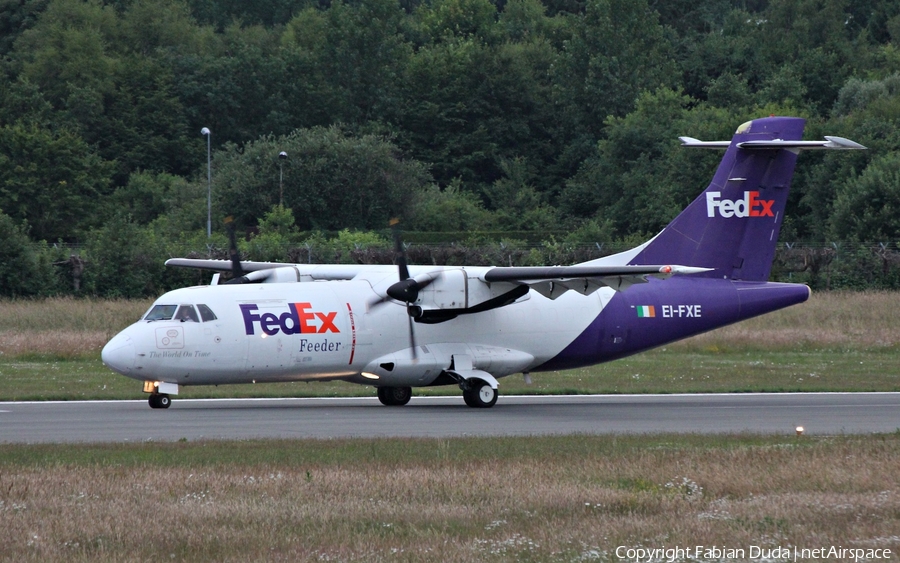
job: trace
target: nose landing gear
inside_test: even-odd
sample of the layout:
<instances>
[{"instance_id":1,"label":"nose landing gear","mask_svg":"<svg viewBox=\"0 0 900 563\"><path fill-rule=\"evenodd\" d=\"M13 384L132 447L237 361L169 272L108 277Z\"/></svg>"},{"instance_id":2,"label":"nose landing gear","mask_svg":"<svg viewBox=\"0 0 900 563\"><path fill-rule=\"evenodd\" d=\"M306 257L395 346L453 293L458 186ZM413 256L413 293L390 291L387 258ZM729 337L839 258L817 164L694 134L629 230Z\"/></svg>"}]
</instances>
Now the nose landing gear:
<instances>
[{"instance_id":1,"label":"nose landing gear","mask_svg":"<svg viewBox=\"0 0 900 563\"><path fill-rule=\"evenodd\" d=\"M179 390L179 384L148 380L143 382L143 391L150 394L149 401L149 407L156 409L160 408L167 409L171 404L170 395L177 395Z\"/></svg>"}]
</instances>

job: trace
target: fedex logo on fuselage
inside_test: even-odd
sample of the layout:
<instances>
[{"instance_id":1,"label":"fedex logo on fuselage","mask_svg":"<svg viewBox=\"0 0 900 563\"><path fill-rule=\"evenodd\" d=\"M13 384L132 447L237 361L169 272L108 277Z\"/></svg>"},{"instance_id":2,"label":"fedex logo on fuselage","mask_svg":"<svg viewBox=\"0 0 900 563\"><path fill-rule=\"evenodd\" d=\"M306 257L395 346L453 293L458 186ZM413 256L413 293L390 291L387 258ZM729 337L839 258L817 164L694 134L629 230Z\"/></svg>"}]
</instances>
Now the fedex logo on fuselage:
<instances>
[{"instance_id":1,"label":"fedex logo on fuselage","mask_svg":"<svg viewBox=\"0 0 900 563\"><path fill-rule=\"evenodd\" d=\"M706 192L706 198L708 217L715 217L717 212L723 218L737 217L775 217L772 208L774 204L774 200L764 200L758 199L759 191L744 191L744 199L736 200L721 199L721 192Z\"/></svg>"},{"instance_id":2,"label":"fedex logo on fuselage","mask_svg":"<svg viewBox=\"0 0 900 563\"><path fill-rule=\"evenodd\" d=\"M327 312L311 311L311 303L306 302L288 304L289 310L279 315L271 312L257 313L258 305L254 304L241 304L240 307L243 317L246 335L255 335L255 326L257 322L264 334L271 336L282 332L287 335L294 334L326 333L330 332L337 333L341 332L334 323L337 312Z\"/></svg>"}]
</instances>

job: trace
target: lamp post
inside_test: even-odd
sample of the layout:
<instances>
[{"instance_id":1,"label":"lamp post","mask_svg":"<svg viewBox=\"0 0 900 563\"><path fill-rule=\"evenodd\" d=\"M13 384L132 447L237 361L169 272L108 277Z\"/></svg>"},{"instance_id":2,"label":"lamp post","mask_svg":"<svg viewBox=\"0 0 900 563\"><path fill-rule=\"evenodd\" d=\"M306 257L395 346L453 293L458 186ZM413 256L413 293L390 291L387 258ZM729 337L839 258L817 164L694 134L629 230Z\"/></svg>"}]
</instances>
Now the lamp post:
<instances>
[{"instance_id":1,"label":"lamp post","mask_svg":"<svg viewBox=\"0 0 900 563\"><path fill-rule=\"evenodd\" d=\"M211 236L211 154L210 150L211 146L211 132L209 128L205 127L201 129L201 134L207 137L207 150L208 194L208 210L207 233L209 239Z\"/></svg>"},{"instance_id":2,"label":"lamp post","mask_svg":"<svg viewBox=\"0 0 900 563\"><path fill-rule=\"evenodd\" d=\"M278 156L279 156L280 176L280 190L279 205L283 208L283 163L285 159L286 159L288 155L285 151L281 151Z\"/></svg>"}]
</instances>

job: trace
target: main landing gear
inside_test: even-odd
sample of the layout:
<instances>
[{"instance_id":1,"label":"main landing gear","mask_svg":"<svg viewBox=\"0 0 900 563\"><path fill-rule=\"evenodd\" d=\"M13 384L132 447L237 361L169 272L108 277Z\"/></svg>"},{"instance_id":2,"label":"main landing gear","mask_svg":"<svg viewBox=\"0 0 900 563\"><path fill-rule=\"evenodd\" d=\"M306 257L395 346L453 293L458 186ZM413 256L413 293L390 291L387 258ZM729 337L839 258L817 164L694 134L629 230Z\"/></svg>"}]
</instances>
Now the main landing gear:
<instances>
[{"instance_id":1,"label":"main landing gear","mask_svg":"<svg viewBox=\"0 0 900 563\"><path fill-rule=\"evenodd\" d=\"M485 381L479 379L463 380L460 386L463 391L463 397L467 406L474 408L491 408L498 400L498 390L493 388ZM404 406L410 401L412 392L410 387L395 387L384 386L376 388L379 401L385 406Z\"/></svg>"},{"instance_id":2,"label":"main landing gear","mask_svg":"<svg viewBox=\"0 0 900 563\"><path fill-rule=\"evenodd\" d=\"M384 406L401 406L405 405L410 401L412 392L410 387L386 387L378 387L377 392L379 400Z\"/></svg>"},{"instance_id":3,"label":"main landing gear","mask_svg":"<svg viewBox=\"0 0 900 563\"><path fill-rule=\"evenodd\" d=\"M149 407L156 409L167 409L171 404L171 400L168 394L154 393L149 396Z\"/></svg>"},{"instance_id":4,"label":"main landing gear","mask_svg":"<svg viewBox=\"0 0 900 563\"><path fill-rule=\"evenodd\" d=\"M498 396L498 390L491 387L486 381L477 380L466 381L464 386L461 385L463 389L463 398L467 406L474 408L490 408L497 402Z\"/></svg>"}]
</instances>

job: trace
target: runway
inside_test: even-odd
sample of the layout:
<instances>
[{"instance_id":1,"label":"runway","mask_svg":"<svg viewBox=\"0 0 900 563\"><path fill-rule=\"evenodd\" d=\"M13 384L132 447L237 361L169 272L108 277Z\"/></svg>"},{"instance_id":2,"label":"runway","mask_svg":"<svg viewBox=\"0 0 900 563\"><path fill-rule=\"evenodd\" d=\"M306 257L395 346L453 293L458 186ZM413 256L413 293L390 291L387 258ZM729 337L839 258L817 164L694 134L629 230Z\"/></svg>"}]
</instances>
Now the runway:
<instances>
[{"instance_id":1,"label":"runway","mask_svg":"<svg viewBox=\"0 0 900 563\"><path fill-rule=\"evenodd\" d=\"M524 435L654 433L719 433L746 432L787 434L802 425L808 435L887 433L900 430L900 393L805 393L801 394L715 394L565 396L501 396L495 407L483 410L466 407L460 397L414 397L406 407L384 407L374 398L252 399L175 400L167 410L149 408L146 401L20 402L0 403L0 443L128 442L215 439L391 437L520 436Z\"/></svg>"}]
</instances>

